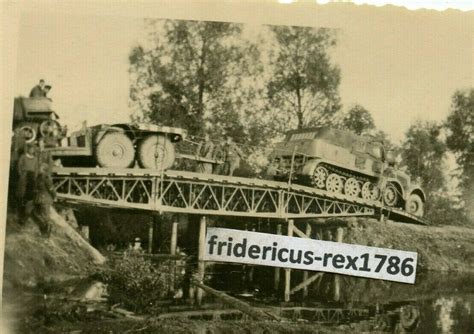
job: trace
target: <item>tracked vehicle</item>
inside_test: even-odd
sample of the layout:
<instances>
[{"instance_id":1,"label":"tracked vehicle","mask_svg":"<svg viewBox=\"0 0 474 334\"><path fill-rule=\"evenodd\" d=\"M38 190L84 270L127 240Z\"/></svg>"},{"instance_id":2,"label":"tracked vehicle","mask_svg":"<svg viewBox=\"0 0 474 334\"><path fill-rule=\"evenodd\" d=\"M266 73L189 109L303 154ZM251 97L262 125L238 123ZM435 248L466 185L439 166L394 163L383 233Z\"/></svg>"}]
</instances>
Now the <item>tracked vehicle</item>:
<instances>
[{"instance_id":1,"label":"tracked vehicle","mask_svg":"<svg viewBox=\"0 0 474 334\"><path fill-rule=\"evenodd\" d=\"M39 138L44 138L47 143L51 146L55 146L63 133L63 129L59 123L59 117L53 109L51 100L47 98L32 98L18 97L14 99L13 124L13 131L21 134L27 143L30 143Z\"/></svg>"},{"instance_id":2,"label":"tracked vehicle","mask_svg":"<svg viewBox=\"0 0 474 334\"><path fill-rule=\"evenodd\" d=\"M359 136L347 131L321 127L289 131L284 141L277 144L270 156L271 166L268 173L276 180L287 181L308 185L332 193L338 193L374 201L382 201L387 207L401 208L413 215L422 217L426 198L424 193L417 183L412 181L406 173L396 168L393 155L385 149L383 143L370 137Z\"/></svg>"}]
</instances>

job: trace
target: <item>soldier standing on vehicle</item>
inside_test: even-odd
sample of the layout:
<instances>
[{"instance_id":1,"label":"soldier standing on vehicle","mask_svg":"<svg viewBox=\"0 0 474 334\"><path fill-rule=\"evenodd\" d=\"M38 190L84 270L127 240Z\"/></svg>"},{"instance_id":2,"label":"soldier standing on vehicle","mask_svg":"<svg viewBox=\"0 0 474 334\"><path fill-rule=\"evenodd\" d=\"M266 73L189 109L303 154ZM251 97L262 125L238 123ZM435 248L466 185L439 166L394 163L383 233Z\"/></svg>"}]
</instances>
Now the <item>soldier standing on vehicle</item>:
<instances>
[{"instance_id":1,"label":"soldier standing on vehicle","mask_svg":"<svg viewBox=\"0 0 474 334\"><path fill-rule=\"evenodd\" d=\"M209 135L207 133L204 138L204 142L199 145L197 152L199 157L205 158L207 159L211 159L213 158L214 150L214 145L210 139ZM199 162L197 168L197 172L209 174L212 174L213 170L213 166L212 163L204 162Z\"/></svg>"},{"instance_id":2,"label":"soldier standing on vehicle","mask_svg":"<svg viewBox=\"0 0 474 334\"><path fill-rule=\"evenodd\" d=\"M46 85L43 90L44 97L48 98L50 100L52 99L47 96L47 95L51 89L53 87L49 85Z\"/></svg>"},{"instance_id":3,"label":"soldier standing on vehicle","mask_svg":"<svg viewBox=\"0 0 474 334\"><path fill-rule=\"evenodd\" d=\"M33 200L36 178L38 161L35 153L35 148L33 144L28 144L26 147L26 151L21 155L18 161L17 169L18 175L18 180L17 184L16 195L18 207L18 212L19 216L23 216L27 213L26 206L29 201Z\"/></svg>"},{"instance_id":4,"label":"soldier standing on vehicle","mask_svg":"<svg viewBox=\"0 0 474 334\"><path fill-rule=\"evenodd\" d=\"M224 169L225 175L227 175L232 176L236 168L237 169L240 165L240 161L242 157L243 159L243 153L239 147L233 142L232 138L228 135L225 148L225 158Z\"/></svg>"},{"instance_id":5,"label":"soldier standing on vehicle","mask_svg":"<svg viewBox=\"0 0 474 334\"><path fill-rule=\"evenodd\" d=\"M213 164L213 174L221 175L224 174L224 167L223 163L225 160L225 142L221 142L215 146L213 154L213 158L215 161L219 161L219 163L217 163Z\"/></svg>"},{"instance_id":6,"label":"soldier standing on vehicle","mask_svg":"<svg viewBox=\"0 0 474 334\"><path fill-rule=\"evenodd\" d=\"M37 177L34 201L33 216L37 222L39 226L41 233L45 236L49 237L51 230L52 223L50 216L51 207L53 204L56 195L54 187L51 178L49 174L49 169L48 165L44 163L40 165L39 172Z\"/></svg>"},{"instance_id":7,"label":"soldier standing on vehicle","mask_svg":"<svg viewBox=\"0 0 474 334\"><path fill-rule=\"evenodd\" d=\"M44 89L45 87L45 80L43 79L42 78L39 82L39 84L33 87L30 92L30 98L45 97L46 97L46 94Z\"/></svg>"}]
</instances>

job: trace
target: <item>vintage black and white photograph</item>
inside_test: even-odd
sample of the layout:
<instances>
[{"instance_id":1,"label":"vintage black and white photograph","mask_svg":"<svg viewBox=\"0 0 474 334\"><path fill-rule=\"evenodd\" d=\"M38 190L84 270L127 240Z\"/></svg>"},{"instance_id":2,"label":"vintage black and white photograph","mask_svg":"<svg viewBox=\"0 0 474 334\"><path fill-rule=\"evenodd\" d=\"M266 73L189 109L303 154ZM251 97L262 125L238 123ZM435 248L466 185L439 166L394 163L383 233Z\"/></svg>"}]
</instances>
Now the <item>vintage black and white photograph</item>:
<instances>
[{"instance_id":1,"label":"vintage black and white photograph","mask_svg":"<svg viewBox=\"0 0 474 334\"><path fill-rule=\"evenodd\" d=\"M4 240L1 333L472 333L474 329L474 13L455 9L442 11L340 4L200 3L180 2L111 4L57 7L39 4L19 10L6 60L12 80L1 79L8 91L1 114L4 179Z\"/></svg>"}]
</instances>

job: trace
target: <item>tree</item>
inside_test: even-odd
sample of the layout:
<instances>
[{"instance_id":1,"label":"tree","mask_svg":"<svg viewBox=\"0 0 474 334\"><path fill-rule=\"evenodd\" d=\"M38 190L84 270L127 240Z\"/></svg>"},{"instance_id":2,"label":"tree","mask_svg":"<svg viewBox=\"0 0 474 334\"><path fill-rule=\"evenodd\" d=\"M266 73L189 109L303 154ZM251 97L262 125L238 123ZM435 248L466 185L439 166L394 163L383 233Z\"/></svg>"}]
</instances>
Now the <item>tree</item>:
<instances>
[{"instance_id":1,"label":"tree","mask_svg":"<svg viewBox=\"0 0 474 334\"><path fill-rule=\"evenodd\" d=\"M442 125L431 122L418 122L410 127L406 134L406 138L402 145L402 157L412 178L419 178L421 181L421 185L427 196L425 208L425 218L435 225L449 224L450 225L462 225L466 223L465 215L460 204L459 198L456 194L448 192L445 171L445 160L447 149L446 145L442 139Z\"/></svg>"},{"instance_id":2,"label":"tree","mask_svg":"<svg viewBox=\"0 0 474 334\"><path fill-rule=\"evenodd\" d=\"M423 122L418 121L408 129L404 143L402 145L402 154L403 162L405 163L412 178L421 178L422 188L429 194L444 190L446 183L444 173L444 163L445 155L447 150L446 146L440 137L441 133L441 126L435 123Z\"/></svg>"},{"instance_id":3,"label":"tree","mask_svg":"<svg viewBox=\"0 0 474 334\"><path fill-rule=\"evenodd\" d=\"M369 130L375 129L375 124L373 119L369 111L363 107L356 104L347 112L342 120L342 127L346 129L350 130L359 135L365 133Z\"/></svg>"},{"instance_id":4,"label":"tree","mask_svg":"<svg viewBox=\"0 0 474 334\"><path fill-rule=\"evenodd\" d=\"M271 107L275 108L281 117L283 114L283 122L286 128L296 126L300 128L331 123L331 118L340 108L340 99L338 93L338 88L340 80L340 72L339 68L331 64L328 50L336 45L336 40L334 30L323 28L317 29L304 27L270 26L270 30L276 38L276 45L271 57L270 65L272 69L272 76L267 85L268 96Z\"/></svg>"},{"instance_id":5,"label":"tree","mask_svg":"<svg viewBox=\"0 0 474 334\"><path fill-rule=\"evenodd\" d=\"M474 89L455 92L452 98L451 112L445 123L445 127L447 131L446 143L449 149L455 154L457 163L460 168L461 173L460 178L460 185L468 214L471 220L474 220Z\"/></svg>"},{"instance_id":6,"label":"tree","mask_svg":"<svg viewBox=\"0 0 474 334\"><path fill-rule=\"evenodd\" d=\"M140 46L134 48L129 57L132 82L130 93L131 100L141 109L143 117L153 122L187 128L191 134L199 135L203 133L207 121L215 122L224 113L237 113L237 107L247 92L235 93L243 77L249 74L251 66L250 58L258 56L258 52L254 46L241 41L241 25L221 22L187 21L165 21L153 20L148 23L151 31L151 47L147 48ZM241 124L225 124L233 128L239 128ZM239 122L240 117L233 117L230 121Z\"/></svg>"}]
</instances>

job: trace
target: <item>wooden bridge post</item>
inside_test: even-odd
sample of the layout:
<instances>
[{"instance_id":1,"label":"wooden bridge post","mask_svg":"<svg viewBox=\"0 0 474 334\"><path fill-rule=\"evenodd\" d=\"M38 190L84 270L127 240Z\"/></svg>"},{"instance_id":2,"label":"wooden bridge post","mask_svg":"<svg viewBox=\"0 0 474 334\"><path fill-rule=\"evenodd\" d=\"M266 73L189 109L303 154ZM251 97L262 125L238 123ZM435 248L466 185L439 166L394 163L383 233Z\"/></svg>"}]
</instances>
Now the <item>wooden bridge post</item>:
<instances>
[{"instance_id":1,"label":"wooden bridge post","mask_svg":"<svg viewBox=\"0 0 474 334\"><path fill-rule=\"evenodd\" d=\"M315 239L319 240L323 240L323 233L322 228L317 228L315 231Z\"/></svg>"},{"instance_id":2,"label":"wooden bridge post","mask_svg":"<svg viewBox=\"0 0 474 334\"><path fill-rule=\"evenodd\" d=\"M340 299L340 275L336 274L335 273L334 280L334 299L335 301L339 301ZM343 240L343 235L344 231L342 227L338 227L336 230L336 242L342 242Z\"/></svg>"},{"instance_id":3,"label":"wooden bridge post","mask_svg":"<svg viewBox=\"0 0 474 334\"><path fill-rule=\"evenodd\" d=\"M170 248L170 254L172 255L176 255L177 247L177 242L178 226L178 222L173 222L172 225L171 235Z\"/></svg>"},{"instance_id":4,"label":"wooden bridge post","mask_svg":"<svg viewBox=\"0 0 474 334\"><path fill-rule=\"evenodd\" d=\"M157 219L158 219L156 215L153 215L151 220L149 221L148 230L148 248L147 250L150 255L153 251L153 244L154 240L153 238L154 230L154 226Z\"/></svg>"},{"instance_id":5,"label":"wooden bridge post","mask_svg":"<svg viewBox=\"0 0 474 334\"><path fill-rule=\"evenodd\" d=\"M275 267L274 272L274 290L277 292L280 286L280 269L279 267ZM282 233L282 225L279 223L278 222L276 234L279 235L283 234Z\"/></svg>"},{"instance_id":6,"label":"wooden bridge post","mask_svg":"<svg viewBox=\"0 0 474 334\"><path fill-rule=\"evenodd\" d=\"M206 244L205 246L206 228L206 216L202 216L200 220L199 238L198 249L198 276L200 283L203 283L203 279L205 274L205 264L204 260L205 250ZM196 297L198 305L201 305L203 296L203 290L198 287Z\"/></svg>"},{"instance_id":7,"label":"wooden bridge post","mask_svg":"<svg viewBox=\"0 0 474 334\"><path fill-rule=\"evenodd\" d=\"M249 284L253 284L254 278L254 270L255 266L254 265L250 265L249 267L248 278L248 282ZM252 232L255 232L256 230L256 229L254 226L252 229Z\"/></svg>"},{"instance_id":8,"label":"wooden bridge post","mask_svg":"<svg viewBox=\"0 0 474 334\"><path fill-rule=\"evenodd\" d=\"M171 235L170 250L170 254L172 255L176 255L177 247L177 239L178 223L173 221L172 226ZM171 293L175 293L175 286L176 264L176 260L172 259L171 261L170 270L171 275L170 276L170 284L169 289Z\"/></svg>"},{"instance_id":9,"label":"wooden bridge post","mask_svg":"<svg viewBox=\"0 0 474 334\"><path fill-rule=\"evenodd\" d=\"M285 268L285 277L284 296L284 301L289 303L290 299L291 279L291 269ZM288 228L287 235L291 237L293 234L293 229L294 223L293 219L289 219L291 220L288 220Z\"/></svg>"},{"instance_id":10,"label":"wooden bridge post","mask_svg":"<svg viewBox=\"0 0 474 334\"><path fill-rule=\"evenodd\" d=\"M307 237L311 239L311 236L312 228L310 223L306 223L306 228L305 233ZM308 286L305 286L303 289L303 298L306 298L308 295ZM308 279L308 271L304 271L303 276L303 281L307 281Z\"/></svg>"}]
</instances>

